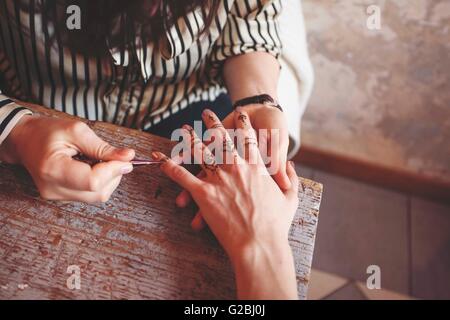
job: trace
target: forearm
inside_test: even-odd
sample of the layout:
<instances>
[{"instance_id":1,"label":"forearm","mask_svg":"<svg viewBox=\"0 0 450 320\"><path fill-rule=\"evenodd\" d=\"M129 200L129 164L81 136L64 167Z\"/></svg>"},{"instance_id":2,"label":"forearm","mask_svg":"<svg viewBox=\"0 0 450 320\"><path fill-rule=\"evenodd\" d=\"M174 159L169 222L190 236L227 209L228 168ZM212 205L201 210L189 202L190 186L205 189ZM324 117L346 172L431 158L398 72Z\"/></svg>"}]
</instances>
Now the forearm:
<instances>
[{"instance_id":1,"label":"forearm","mask_svg":"<svg viewBox=\"0 0 450 320\"><path fill-rule=\"evenodd\" d=\"M268 53L262 52L254 52L233 57L226 60L224 65L223 74L227 89L232 100L234 102L240 99L255 95L264 94L268 94L277 100L277 88L279 77L280 66L275 57Z\"/></svg>"},{"instance_id":2,"label":"forearm","mask_svg":"<svg viewBox=\"0 0 450 320\"><path fill-rule=\"evenodd\" d=\"M238 299L297 299L296 277L293 257L291 249L287 241L281 243L279 242L272 246L252 246L244 250L240 256L232 260L234 268L237 286Z\"/></svg>"}]
</instances>

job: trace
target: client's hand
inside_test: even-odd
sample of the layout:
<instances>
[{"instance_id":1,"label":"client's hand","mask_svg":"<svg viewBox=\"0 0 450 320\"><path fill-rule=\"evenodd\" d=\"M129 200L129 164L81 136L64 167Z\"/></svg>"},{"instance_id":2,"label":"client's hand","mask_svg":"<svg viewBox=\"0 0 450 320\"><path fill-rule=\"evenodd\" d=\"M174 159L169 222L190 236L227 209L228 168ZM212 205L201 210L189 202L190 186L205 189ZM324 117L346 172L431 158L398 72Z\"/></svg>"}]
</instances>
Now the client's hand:
<instances>
[{"instance_id":1,"label":"client's hand","mask_svg":"<svg viewBox=\"0 0 450 320\"><path fill-rule=\"evenodd\" d=\"M203 217L231 259L235 270L239 298L297 298L295 272L292 255L288 242L288 234L298 203L297 191L298 179L291 162L286 166L291 185L289 189L282 191L268 173L262 161L257 145L256 134L252 127L246 112L241 110L237 111L234 119L236 128L241 129L237 149L215 114L207 109L202 115L207 128L215 128L214 137L220 139L225 147L222 155L224 159L232 159L231 163L217 165L210 151L199 139L191 127L185 126L185 134L191 137L191 151L195 159L200 162L206 175L202 180L160 153L154 153L153 158L166 161L161 165L162 171L188 191L198 205ZM243 157L239 156L238 149L243 151Z\"/></svg>"}]
</instances>

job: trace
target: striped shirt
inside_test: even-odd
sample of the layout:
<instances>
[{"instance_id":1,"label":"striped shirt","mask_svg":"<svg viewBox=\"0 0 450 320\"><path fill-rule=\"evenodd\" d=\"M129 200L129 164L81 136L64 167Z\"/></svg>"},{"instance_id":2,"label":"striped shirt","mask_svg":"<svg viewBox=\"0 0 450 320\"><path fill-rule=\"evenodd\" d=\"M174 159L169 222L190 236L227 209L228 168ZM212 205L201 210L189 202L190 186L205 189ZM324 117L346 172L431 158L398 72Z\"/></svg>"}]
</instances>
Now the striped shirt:
<instances>
[{"instance_id":1,"label":"striped shirt","mask_svg":"<svg viewBox=\"0 0 450 320\"><path fill-rule=\"evenodd\" d=\"M59 27L42 17L43 0L0 0L0 145L20 118L29 111L14 103L11 98L38 104L92 120L99 120L145 130L191 104L201 100L213 100L220 94L226 91L221 73L221 64L229 57L257 51L267 52L278 58L281 48L277 18L282 8L280 0L222 0L212 25L205 34L199 34L203 26L201 7L177 20L173 26L166 31L158 46L151 42L145 44L140 36L135 35L132 49L109 48L109 55L93 57L74 52L61 43Z\"/></svg>"}]
</instances>

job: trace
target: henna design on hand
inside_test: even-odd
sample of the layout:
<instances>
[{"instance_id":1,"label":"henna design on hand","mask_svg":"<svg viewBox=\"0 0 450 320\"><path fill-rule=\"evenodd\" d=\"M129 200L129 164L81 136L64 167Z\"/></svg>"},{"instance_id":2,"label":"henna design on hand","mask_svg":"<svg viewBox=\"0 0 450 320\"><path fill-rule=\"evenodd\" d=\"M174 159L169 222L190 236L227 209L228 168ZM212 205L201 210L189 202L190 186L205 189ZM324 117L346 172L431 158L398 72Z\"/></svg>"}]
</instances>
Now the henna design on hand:
<instances>
[{"instance_id":1,"label":"henna design on hand","mask_svg":"<svg viewBox=\"0 0 450 320\"><path fill-rule=\"evenodd\" d=\"M254 145L258 146L258 142L256 138L250 137L245 137L244 141L244 145L246 146L250 145Z\"/></svg>"},{"instance_id":2,"label":"henna design on hand","mask_svg":"<svg viewBox=\"0 0 450 320\"><path fill-rule=\"evenodd\" d=\"M206 147L198 137L197 137L193 128L187 125L186 124L185 129L189 132L191 139L191 148L194 149L195 144L201 143L202 145L203 166L205 170L209 171L213 173L216 173L219 168L215 161L214 157L209 153L204 154L206 153L204 151Z\"/></svg>"},{"instance_id":3,"label":"henna design on hand","mask_svg":"<svg viewBox=\"0 0 450 320\"><path fill-rule=\"evenodd\" d=\"M234 152L235 148L234 142L230 140L229 137L224 137L223 142L223 146L222 144L223 150L223 151L230 152Z\"/></svg>"},{"instance_id":4,"label":"henna design on hand","mask_svg":"<svg viewBox=\"0 0 450 320\"><path fill-rule=\"evenodd\" d=\"M211 154L207 153L208 154L204 155L204 169L207 170L211 171L212 173L216 173L219 168L220 167L216 164L215 159Z\"/></svg>"},{"instance_id":5,"label":"henna design on hand","mask_svg":"<svg viewBox=\"0 0 450 320\"><path fill-rule=\"evenodd\" d=\"M151 154L153 159L158 160L161 162L160 166L161 166L167 162L168 160L169 162L169 157L164 154L160 152L152 152Z\"/></svg>"},{"instance_id":6,"label":"henna design on hand","mask_svg":"<svg viewBox=\"0 0 450 320\"><path fill-rule=\"evenodd\" d=\"M224 127L222 123L216 123L218 124L213 124L215 125L211 126L211 129L225 128Z\"/></svg>"},{"instance_id":7,"label":"henna design on hand","mask_svg":"<svg viewBox=\"0 0 450 320\"><path fill-rule=\"evenodd\" d=\"M247 127L249 126L248 117L247 115L241 112L239 112L238 121L239 121L244 125L242 126Z\"/></svg>"}]
</instances>

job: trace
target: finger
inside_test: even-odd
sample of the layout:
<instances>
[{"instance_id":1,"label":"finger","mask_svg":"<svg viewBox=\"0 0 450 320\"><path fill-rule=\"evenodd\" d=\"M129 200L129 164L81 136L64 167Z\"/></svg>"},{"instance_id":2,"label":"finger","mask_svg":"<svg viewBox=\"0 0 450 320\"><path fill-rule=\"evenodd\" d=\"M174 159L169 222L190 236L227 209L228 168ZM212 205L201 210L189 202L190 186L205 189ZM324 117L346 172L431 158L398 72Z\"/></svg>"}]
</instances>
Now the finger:
<instances>
[{"instance_id":1,"label":"finger","mask_svg":"<svg viewBox=\"0 0 450 320\"><path fill-rule=\"evenodd\" d=\"M74 136L74 144L79 148L80 152L89 157L89 158L106 161L114 160L126 162L130 161L134 158L135 154L134 150L127 148L116 148L112 146L97 136L93 130L89 126L82 122L76 122L72 131Z\"/></svg>"},{"instance_id":2,"label":"finger","mask_svg":"<svg viewBox=\"0 0 450 320\"><path fill-rule=\"evenodd\" d=\"M269 171L278 185L282 190L286 190L290 188L291 184L288 176L286 172L287 154L288 146L289 144L288 135L278 131L270 130L270 134L268 136L268 145L270 157L270 162Z\"/></svg>"},{"instance_id":3,"label":"finger","mask_svg":"<svg viewBox=\"0 0 450 320\"><path fill-rule=\"evenodd\" d=\"M295 169L294 163L292 161L288 161L286 168L287 175L289 179L291 186L290 188L285 191L285 195L288 197L298 197L298 188L299 180L296 172Z\"/></svg>"},{"instance_id":4,"label":"finger","mask_svg":"<svg viewBox=\"0 0 450 320\"><path fill-rule=\"evenodd\" d=\"M110 182L117 178L130 173L133 171L133 166L130 162L112 161L98 163L92 167L91 177L90 182L90 191L96 191L101 189Z\"/></svg>"},{"instance_id":5,"label":"finger","mask_svg":"<svg viewBox=\"0 0 450 320\"><path fill-rule=\"evenodd\" d=\"M177 196L176 201L176 203L178 207L183 208L187 207L191 202L192 201L192 197L190 193L186 190L184 190ZM204 171L200 171L196 178L203 179L206 175Z\"/></svg>"},{"instance_id":6,"label":"finger","mask_svg":"<svg viewBox=\"0 0 450 320\"><path fill-rule=\"evenodd\" d=\"M63 155L53 160L52 162L51 179L52 183L56 183L65 188L75 190L96 192L101 190L107 186L111 181L122 175L130 173L133 169L133 167L131 163L117 161L101 162L92 167L85 163L78 161L67 155Z\"/></svg>"},{"instance_id":7,"label":"finger","mask_svg":"<svg viewBox=\"0 0 450 320\"><path fill-rule=\"evenodd\" d=\"M281 159L278 159L277 165L279 168L278 172L276 172L273 176L273 178L277 184L280 188L280 189L285 190L289 189L291 187L291 183L285 169L283 169L283 167L285 168L286 164L286 160Z\"/></svg>"},{"instance_id":8,"label":"finger","mask_svg":"<svg viewBox=\"0 0 450 320\"><path fill-rule=\"evenodd\" d=\"M235 147L234 142L231 138L228 132L224 127L222 123L215 113L208 109L205 109L202 114L202 118L208 130L207 132L213 140L208 146L209 149L214 148L216 158L216 162L222 164L234 164L238 154Z\"/></svg>"},{"instance_id":9,"label":"finger","mask_svg":"<svg viewBox=\"0 0 450 320\"><path fill-rule=\"evenodd\" d=\"M108 201L121 182L122 176L118 176L115 178L102 190L98 192L95 192L95 196L93 196L93 202L103 202L103 203Z\"/></svg>"},{"instance_id":10,"label":"finger","mask_svg":"<svg viewBox=\"0 0 450 320\"><path fill-rule=\"evenodd\" d=\"M196 177L186 169L176 163L161 152L152 152L152 159L163 162L160 166L161 170L171 179L185 189L191 193L195 192L202 185L202 181Z\"/></svg>"},{"instance_id":11,"label":"finger","mask_svg":"<svg viewBox=\"0 0 450 320\"><path fill-rule=\"evenodd\" d=\"M62 187L56 188L50 191L41 192L41 196L45 199L49 200L66 201L74 201L88 203L96 203L107 202L117 187L120 183L122 177L120 176L112 180L103 190L97 192L81 191L66 188Z\"/></svg>"},{"instance_id":12,"label":"finger","mask_svg":"<svg viewBox=\"0 0 450 320\"><path fill-rule=\"evenodd\" d=\"M199 164L208 176L209 175L216 173L218 169L218 166L215 161L214 157L210 151L202 142L197 135L192 127L186 124L183 128L188 136L189 136L190 142L191 153L194 158L195 162L193 162Z\"/></svg>"},{"instance_id":13,"label":"finger","mask_svg":"<svg viewBox=\"0 0 450 320\"><path fill-rule=\"evenodd\" d=\"M191 222L191 226L194 231L201 231L206 226L206 222L204 220L201 212L199 210Z\"/></svg>"},{"instance_id":14,"label":"finger","mask_svg":"<svg viewBox=\"0 0 450 320\"><path fill-rule=\"evenodd\" d=\"M191 202L192 200L192 198L190 194L187 190L182 190L178 196L176 197L175 202L178 207L183 208L187 207Z\"/></svg>"},{"instance_id":15,"label":"finger","mask_svg":"<svg viewBox=\"0 0 450 320\"><path fill-rule=\"evenodd\" d=\"M250 119L248 113L241 108L237 108L234 115L235 126L237 130L237 145L241 155L251 164L262 163L262 159L258 147L258 141L256 133L251 124Z\"/></svg>"}]
</instances>

